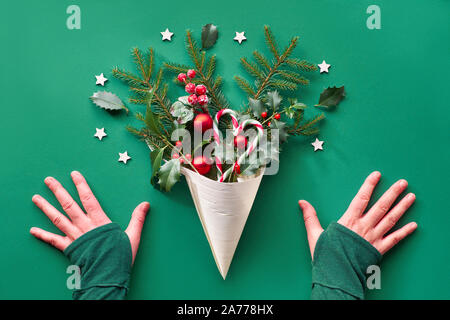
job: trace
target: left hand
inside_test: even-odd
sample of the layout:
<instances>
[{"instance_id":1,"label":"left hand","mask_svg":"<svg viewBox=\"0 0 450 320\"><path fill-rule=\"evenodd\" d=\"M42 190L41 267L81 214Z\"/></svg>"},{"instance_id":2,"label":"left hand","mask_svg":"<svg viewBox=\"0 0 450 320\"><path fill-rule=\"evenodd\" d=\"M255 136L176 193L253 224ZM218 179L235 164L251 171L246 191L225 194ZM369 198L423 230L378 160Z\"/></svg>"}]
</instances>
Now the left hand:
<instances>
[{"instance_id":1,"label":"left hand","mask_svg":"<svg viewBox=\"0 0 450 320\"><path fill-rule=\"evenodd\" d=\"M111 222L101 207L91 190L84 177L78 171L73 171L71 175L86 213L78 205L69 194L57 180L51 177L47 177L44 182L54 194L69 218L64 215L43 198L39 195L34 195L32 201L43 211L56 227L63 232L65 236L55 234L36 227L30 228L30 233L37 238L50 244L60 250L63 251L76 239L91 230ZM132 251L132 261L134 262L137 251L139 246L142 228L148 211L151 205L147 202L143 202L137 206L133 212L130 222L125 232L128 236L130 240Z\"/></svg>"}]
</instances>

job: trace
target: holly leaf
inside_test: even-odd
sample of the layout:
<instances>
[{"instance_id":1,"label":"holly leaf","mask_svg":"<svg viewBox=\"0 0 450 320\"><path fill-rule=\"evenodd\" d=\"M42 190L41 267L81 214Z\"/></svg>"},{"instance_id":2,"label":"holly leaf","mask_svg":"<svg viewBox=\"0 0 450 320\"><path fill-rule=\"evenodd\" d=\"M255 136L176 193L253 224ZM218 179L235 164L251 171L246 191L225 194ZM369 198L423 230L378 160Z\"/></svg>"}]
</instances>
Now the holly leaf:
<instances>
[{"instance_id":1,"label":"holly leaf","mask_svg":"<svg viewBox=\"0 0 450 320\"><path fill-rule=\"evenodd\" d=\"M166 162L165 164L160 167L158 175L159 179L158 183L159 183L162 188L166 191L170 191L174 184L179 180L180 176L180 168L181 168L179 159L170 159L172 160Z\"/></svg>"},{"instance_id":2,"label":"holly leaf","mask_svg":"<svg viewBox=\"0 0 450 320\"><path fill-rule=\"evenodd\" d=\"M150 156L152 169L152 173L150 181L152 185L155 185L156 181L156 177L159 170L160 169L164 151L166 147L163 147L163 148L151 151Z\"/></svg>"},{"instance_id":3,"label":"holly leaf","mask_svg":"<svg viewBox=\"0 0 450 320\"><path fill-rule=\"evenodd\" d=\"M323 107L328 108L333 106L337 106L341 100L345 97L345 91L344 86L340 87L329 87L324 90L320 95L319 101L317 105L314 106L318 107Z\"/></svg>"},{"instance_id":4,"label":"holly leaf","mask_svg":"<svg viewBox=\"0 0 450 320\"><path fill-rule=\"evenodd\" d=\"M273 110L277 110L281 103L282 99L283 98L279 95L278 91L274 90L276 91L271 91L267 92L267 105L273 109Z\"/></svg>"},{"instance_id":5,"label":"holly leaf","mask_svg":"<svg viewBox=\"0 0 450 320\"><path fill-rule=\"evenodd\" d=\"M270 128L273 130L273 129L277 129L279 134L279 139L280 143L281 143L287 140L288 135L286 125L284 122L273 119L271 122Z\"/></svg>"},{"instance_id":6,"label":"holly leaf","mask_svg":"<svg viewBox=\"0 0 450 320\"><path fill-rule=\"evenodd\" d=\"M144 120L144 121L146 125L154 134L159 135L161 134L160 123L159 117L153 113L153 112L150 105L148 105L146 110L146 114Z\"/></svg>"},{"instance_id":7,"label":"holly leaf","mask_svg":"<svg viewBox=\"0 0 450 320\"><path fill-rule=\"evenodd\" d=\"M300 112L304 112L302 111L308 107L305 104L297 102L296 102L285 108L285 113L290 119L294 118L297 113Z\"/></svg>"},{"instance_id":8,"label":"holly leaf","mask_svg":"<svg viewBox=\"0 0 450 320\"><path fill-rule=\"evenodd\" d=\"M93 103L101 108L105 109L106 110L120 110L125 109L128 114L128 110L118 96L110 92L104 91L98 91L93 94L90 98Z\"/></svg>"},{"instance_id":9,"label":"holly leaf","mask_svg":"<svg viewBox=\"0 0 450 320\"><path fill-rule=\"evenodd\" d=\"M262 101L258 99L254 99L250 97L249 98L249 106L252 111L254 116L259 118L261 117L261 113L266 111L266 109Z\"/></svg>"},{"instance_id":10,"label":"holly leaf","mask_svg":"<svg viewBox=\"0 0 450 320\"><path fill-rule=\"evenodd\" d=\"M208 49L213 46L216 42L218 38L218 31L217 26L216 26L212 24L206 24L206 25L202 27L201 39L202 43L202 48L204 49Z\"/></svg>"}]
</instances>

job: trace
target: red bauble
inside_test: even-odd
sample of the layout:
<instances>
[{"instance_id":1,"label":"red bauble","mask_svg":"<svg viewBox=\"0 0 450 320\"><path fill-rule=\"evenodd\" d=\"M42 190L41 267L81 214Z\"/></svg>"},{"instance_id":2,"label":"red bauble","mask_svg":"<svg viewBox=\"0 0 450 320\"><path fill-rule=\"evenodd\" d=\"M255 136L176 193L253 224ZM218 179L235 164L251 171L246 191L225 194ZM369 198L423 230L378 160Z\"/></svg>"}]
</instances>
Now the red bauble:
<instances>
[{"instance_id":1,"label":"red bauble","mask_svg":"<svg viewBox=\"0 0 450 320\"><path fill-rule=\"evenodd\" d=\"M247 144L247 139L246 137L242 135L239 135L234 138L234 144L237 148L242 150L246 148Z\"/></svg>"},{"instance_id":2,"label":"red bauble","mask_svg":"<svg viewBox=\"0 0 450 320\"><path fill-rule=\"evenodd\" d=\"M195 118L193 123L194 125L194 129L197 131L201 131L202 133L212 128L213 124L213 121L210 115L206 113L199 113Z\"/></svg>"},{"instance_id":3,"label":"red bauble","mask_svg":"<svg viewBox=\"0 0 450 320\"><path fill-rule=\"evenodd\" d=\"M185 90L186 92L191 94L195 93L195 89L196 87L194 83L188 83L187 85L186 83Z\"/></svg>"},{"instance_id":4,"label":"red bauble","mask_svg":"<svg viewBox=\"0 0 450 320\"><path fill-rule=\"evenodd\" d=\"M262 118L266 118L267 116L267 112L262 112L261 115Z\"/></svg>"},{"instance_id":5,"label":"red bauble","mask_svg":"<svg viewBox=\"0 0 450 320\"><path fill-rule=\"evenodd\" d=\"M202 106L206 105L208 102L208 97L205 95L202 95L198 96L198 104Z\"/></svg>"},{"instance_id":6,"label":"red bauble","mask_svg":"<svg viewBox=\"0 0 450 320\"><path fill-rule=\"evenodd\" d=\"M198 95L203 95L205 94L207 89L206 88L204 85L197 85L195 89L195 93Z\"/></svg>"},{"instance_id":7,"label":"red bauble","mask_svg":"<svg viewBox=\"0 0 450 320\"><path fill-rule=\"evenodd\" d=\"M204 175L208 173L210 171L211 167L211 161L207 158L204 156L199 156L195 157L192 163L195 168L200 174Z\"/></svg>"},{"instance_id":8,"label":"red bauble","mask_svg":"<svg viewBox=\"0 0 450 320\"><path fill-rule=\"evenodd\" d=\"M281 118L280 114L275 114L274 117L277 121L278 120Z\"/></svg>"},{"instance_id":9,"label":"red bauble","mask_svg":"<svg viewBox=\"0 0 450 320\"><path fill-rule=\"evenodd\" d=\"M198 97L194 94L190 94L192 95L188 96L188 103L192 105L193 105L197 104L198 100Z\"/></svg>"},{"instance_id":10,"label":"red bauble","mask_svg":"<svg viewBox=\"0 0 450 320\"><path fill-rule=\"evenodd\" d=\"M180 75L179 73L177 77L178 81L185 83L184 82L186 81L186 77L187 77L185 73L180 73Z\"/></svg>"},{"instance_id":11,"label":"red bauble","mask_svg":"<svg viewBox=\"0 0 450 320\"><path fill-rule=\"evenodd\" d=\"M192 79L193 78L196 76L196 71L192 69L191 69L187 71L187 76Z\"/></svg>"}]
</instances>

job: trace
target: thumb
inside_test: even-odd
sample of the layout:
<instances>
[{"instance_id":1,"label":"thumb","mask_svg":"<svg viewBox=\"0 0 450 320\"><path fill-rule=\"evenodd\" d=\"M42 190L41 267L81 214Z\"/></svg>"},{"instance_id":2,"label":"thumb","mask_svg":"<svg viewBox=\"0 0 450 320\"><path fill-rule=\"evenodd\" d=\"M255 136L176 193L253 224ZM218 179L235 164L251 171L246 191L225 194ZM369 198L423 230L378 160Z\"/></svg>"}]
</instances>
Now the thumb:
<instances>
[{"instance_id":1,"label":"thumb","mask_svg":"<svg viewBox=\"0 0 450 320\"><path fill-rule=\"evenodd\" d=\"M132 251L132 258L133 264L139 245L141 236L141 232L144 224L147 213L149 211L150 205L148 202L143 202L137 206L134 210L128 226L125 232L128 236L130 240Z\"/></svg>"},{"instance_id":2,"label":"thumb","mask_svg":"<svg viewBox=\"0 0 450 320\"><path fill-rule=\"evenodd\" d=\"M309 244L311 255L313 259L315 246L320 235L323 231L315 210L313 206L308 202L304 200L300 200L299 205L302 210Z\"/></svg>"}]
</instances>

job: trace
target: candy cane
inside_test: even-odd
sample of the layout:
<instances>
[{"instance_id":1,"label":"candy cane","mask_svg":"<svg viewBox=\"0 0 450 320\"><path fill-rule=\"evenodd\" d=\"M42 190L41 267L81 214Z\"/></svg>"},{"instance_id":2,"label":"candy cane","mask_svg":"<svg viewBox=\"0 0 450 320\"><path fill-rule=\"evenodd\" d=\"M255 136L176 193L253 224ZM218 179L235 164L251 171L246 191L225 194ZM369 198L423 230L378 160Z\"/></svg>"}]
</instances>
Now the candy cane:
<instances>
[{"instance_id":1,"label":"candy cane","mask_svg":"<svg viewBox=\"0 0 450 320\"><path fill-rule=\"evenodd\" d=\"M222 115L229 114L232 120L233 130L237 130L239 126L236 113L233 110L229 109L222 109L217 112L215 117L213 121L213 131L214 137L216 144L217 147L219 147L221 142L220 139L220 133L218 125L220 119ZM219 178L223 175L222 162L219 156L216 155L215 158L216 166L220 175Z\"/></svg>"},{"instance_id":2,"label":"candy cane","mask_svg":"<svg viewBox=\"0 0 450 320\"><path fill-rule=\"evenodd\" d=\"M263 135L263 127L260 122L252 119L246 119L237 129L235 135L236 136L242 132L246 127L252 125L256 127L257 131L257 135L249 145L246 150L238 159L235 164L222 174L219 180L222 183L234 170L235 172L236 167L241 165L244 159L249 156L251 152L255 150L260 140Z\"/></svg>"},{"instance_id":3,"label":"candy cane","mask_svg":"<svg viewBox=\"0 0 450 320\"><path fill-rule=\"evenodd\" d=\"M231 115L234 132L233 133L234 137L238 135L248 126L255 126L257 130L257 135L253 141L249 145L246 150L238 159L233 166L224 172L223 172L221 159L216 154L216 164L218 171L220 175L218 179L219 182L223 182L236 168L238 166L242 163L245 158L249 156L251 152L255 150L263 134L263 127L260 122L252 119L246 119L243 123L239 125L236 114L233 110L229 109L222 109L217 113L213 122L213 126L214 138L217 146L221 145L220 144L220 136L218 126L219 121L222 115L227 114Z\"/></svg>"}]
</instances>

